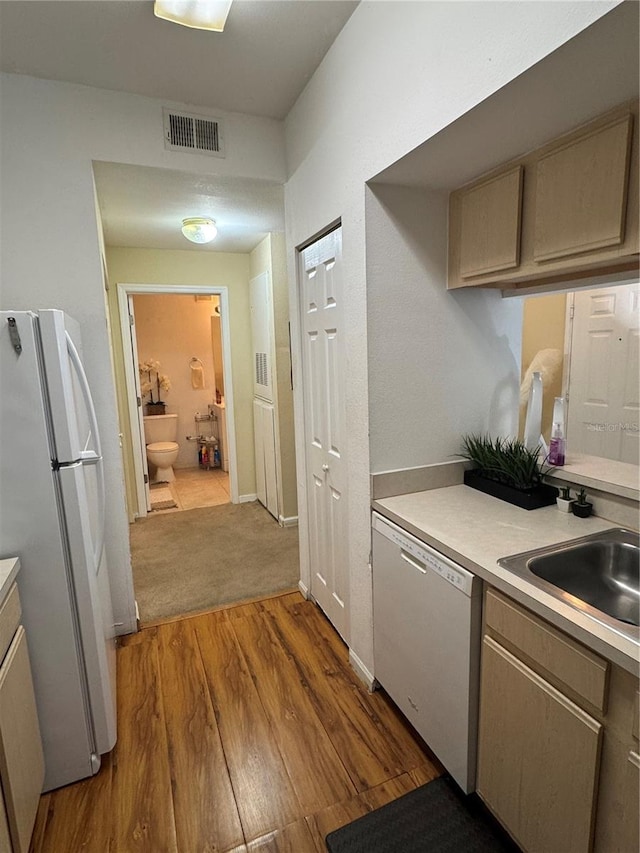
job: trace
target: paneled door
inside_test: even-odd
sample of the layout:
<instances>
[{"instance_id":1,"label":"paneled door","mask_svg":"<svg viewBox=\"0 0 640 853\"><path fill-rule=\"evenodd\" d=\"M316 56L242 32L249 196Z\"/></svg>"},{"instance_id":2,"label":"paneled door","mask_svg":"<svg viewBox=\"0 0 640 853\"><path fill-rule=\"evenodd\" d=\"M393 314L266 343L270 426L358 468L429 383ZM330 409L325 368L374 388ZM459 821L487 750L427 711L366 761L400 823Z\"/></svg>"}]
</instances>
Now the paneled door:
<instances>
[{"instance_id":1,"label":"paneled door","mask_svg":"<svg viewBox=\"0 0 640 853\"><path fill-rule=\"evenodd\" d=\"M308 500L308 523L310 546L311 594L344 639L348 642L348 531L346 521L346 482L344 391L343 378L346 369L343 344L341 232L339 227L300 252L301 324L303 343L303 368L306 472Z\"/></svg>"},{"instance_id":2,"label":"paneled door","mask_svg":"<svg viewBox=\"0 0 640 853\"><path fill-rule=\"evenodd\" d=\"M639 461L640 434L639 429L640 283L575 292L572 329L567 428L567 448L569 453L580 453L617 460L637 465Z\"/></svg>"}]
</instances>

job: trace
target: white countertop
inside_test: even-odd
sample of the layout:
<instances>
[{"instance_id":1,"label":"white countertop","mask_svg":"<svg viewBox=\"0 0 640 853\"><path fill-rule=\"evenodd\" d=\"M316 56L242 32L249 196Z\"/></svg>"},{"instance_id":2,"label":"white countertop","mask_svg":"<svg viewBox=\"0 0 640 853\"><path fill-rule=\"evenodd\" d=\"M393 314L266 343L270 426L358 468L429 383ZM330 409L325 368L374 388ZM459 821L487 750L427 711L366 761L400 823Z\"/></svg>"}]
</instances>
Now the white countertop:
<instances>
[{"instance_id":1,"label":"white countertop","mask_svg":"<svg viewBox=\"0 0 640 853\"><path fill-rule=\"evenodd\" d=\"M4 559L0 559L0 606L1 606L15 579L20 568L20 563L19 558L8 558Z\"/></svg>"},{"instance_id":2,"label":"white countertop","mask_svg":"<svg viewBox=\"0 0 640 853\"><path fill-rule=\"evenodd\" d=\"M640 644L537 587L497 564L498 558L558 543L619 525L602 518L594 517L583 519L561 512L554 506L528 511L516 507L463 485L449 487L396 496L374 501L373 508L489 583L597 652L633 673L637 673L640 654Z\"/></svg>"}]
</instances>

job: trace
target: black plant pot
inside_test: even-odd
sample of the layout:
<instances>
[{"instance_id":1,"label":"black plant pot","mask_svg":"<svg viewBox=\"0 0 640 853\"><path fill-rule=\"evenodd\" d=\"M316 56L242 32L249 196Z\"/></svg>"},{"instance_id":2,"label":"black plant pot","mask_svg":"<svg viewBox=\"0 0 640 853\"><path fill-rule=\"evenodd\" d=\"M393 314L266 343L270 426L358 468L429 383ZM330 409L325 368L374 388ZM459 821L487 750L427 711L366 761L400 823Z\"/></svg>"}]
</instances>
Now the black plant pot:
<instances>
[{"instance_id":1,"label":"black plant pot","mask_svg":"<svg viewBox=\"0 0 640 853\"><path fill-rule=\"evenodd\" d=\"M592 504L589 502L581 503L574 502L572 506L572 511L575 516L582 518L586 518L590 516L592 511Z\"/></svg>"},{"instance_id":2,"label":"black plant pot","mask_svg":"<svg viewBox=\"0 0 640 853\"><path fill-rule=\"evenodd\" d=\"M476 468L464 471L464 484L499 499L510 503L526 510L530 510L554 504L559 493L558 488L545 484L541 484L530 489L523 490L485 478Z\"/></svg>"}]
</instances>

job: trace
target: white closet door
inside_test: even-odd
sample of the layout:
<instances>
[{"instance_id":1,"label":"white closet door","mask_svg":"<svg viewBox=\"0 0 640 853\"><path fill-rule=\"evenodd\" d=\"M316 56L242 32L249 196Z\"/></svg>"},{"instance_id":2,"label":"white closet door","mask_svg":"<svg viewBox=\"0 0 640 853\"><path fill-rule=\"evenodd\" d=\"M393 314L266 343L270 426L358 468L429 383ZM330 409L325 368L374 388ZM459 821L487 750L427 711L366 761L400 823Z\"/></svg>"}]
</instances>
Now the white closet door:
<instances>
[{"instance_id":1,"label":"white closet door","mask_svg":"<svg viewBox=\"0 0 640 853\"><path fill-rule=\"evenodd\" d=\"M303 369L306 473L308 500L308 518L311 578L311 593L342 637L348 642L348 539L346 486L347 482L347 464L345 450L344 378L345 368L343 341L341 229L337 229L301 251L299 273L301 324L303 339Z\"/></svg>"},{"instance_id":2,"label":"white closet door","mask_svg":"<svg viewBox=\"0 0 640 853\"><path fill-rule=\"evenodd\" d=\"M257 495L259 500L277 520L278 518L277 476L275 444L275 413L274 406L261 400L254 399L254 431Z\"/></svg>"},{"instance_id":3,"label":"white closet door","mask_svg":"<svg viewBox=\"0 0 640 853\"><path fill-rule=\"evenodd\" d=\"M260 401L254 399L253 405L254 415L254 431L255 453L256 481L256 491L259 502L266 506L267 501L263 446L263 427L262 409L264 404Z\"/></svg>"},{"instance_id":4,"label":"white closet door","mask_svg":"<svg viewBox=\"0 0 640 853\"><path fill-rule=\"evenodd\" d=\"M276 466L275 431L275 414L274 405L264 403L262 412L263 420L262 432L263 436L263 452L266 501L265 505L269 512L277 519L278 515L277 481Z\"/></svg>"}]
</instances>

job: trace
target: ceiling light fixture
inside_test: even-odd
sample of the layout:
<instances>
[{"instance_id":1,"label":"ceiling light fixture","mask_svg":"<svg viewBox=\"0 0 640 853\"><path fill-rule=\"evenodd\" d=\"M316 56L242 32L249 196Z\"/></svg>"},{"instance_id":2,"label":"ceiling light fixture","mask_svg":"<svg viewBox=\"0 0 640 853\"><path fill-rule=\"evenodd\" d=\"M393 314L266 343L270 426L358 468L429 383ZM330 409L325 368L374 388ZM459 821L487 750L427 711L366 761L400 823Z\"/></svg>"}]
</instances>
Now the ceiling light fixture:
<instances>
[{"instance_id":1,"label":"ceiling light fixture","mask_svg":"<svg viewBox=\"0 0 640 853\"><path fill-rule=\"evenodd\" d=\"M215 221L209 218L197 217L186 218L182 222L182 234L190 241L197 244L203 244L211 242L217 236L217 230Z\"/></svg>"},{"instance_id":2,"label":"ceiling light fixture","mask_svg":"<svg viewBox=\"0 0 640 853\"><path fill-rule=\"evenodd\" d=\"M154 14L159 18L188 27L218 32L222 32L229 12L232 0L155 0L154 7Z\"/></svg>"}]
</instances>

